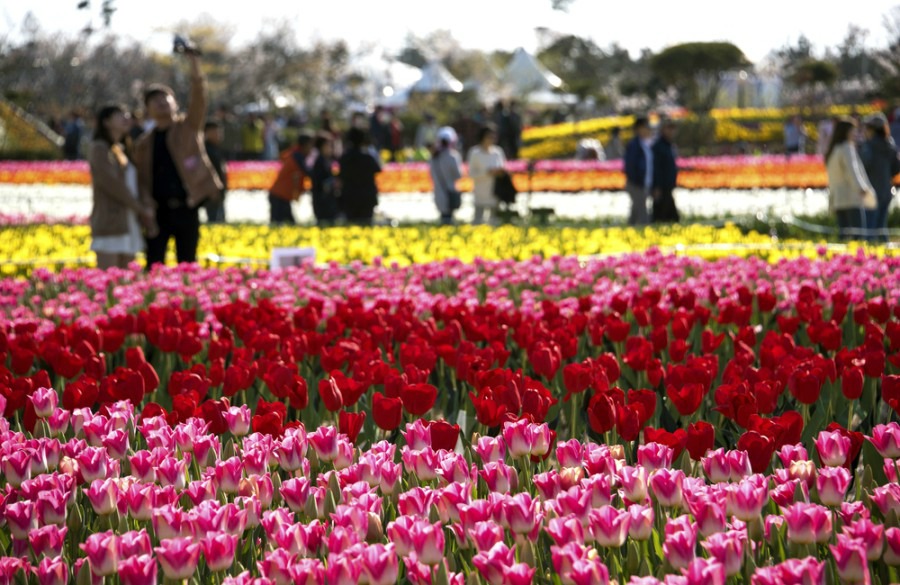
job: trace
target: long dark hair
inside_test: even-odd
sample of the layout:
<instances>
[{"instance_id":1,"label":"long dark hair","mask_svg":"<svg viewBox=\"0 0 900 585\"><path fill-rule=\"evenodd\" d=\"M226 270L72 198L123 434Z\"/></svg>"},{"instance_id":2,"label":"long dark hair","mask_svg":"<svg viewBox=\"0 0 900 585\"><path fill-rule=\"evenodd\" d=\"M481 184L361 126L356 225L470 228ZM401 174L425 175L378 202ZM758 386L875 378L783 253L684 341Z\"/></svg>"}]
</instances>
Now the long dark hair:
<instances>
[{"instance_id":1,"label":"long dark hair","mask_svg":"<svg viewBox=\"0 0 900 585\"><path fill-rule=\"evenodd\" d=\"M836 146L848 141L851 131L857 127L856 123L853 119L846 117L842 117L837 119L825 156L825 162L827 163Z\"/></svg>"},{"instance_id":2,"label":"long dark hair","mask_svg":"<svg viewBox=\"0 0 900 585\"><path fill-rule=\"evenodd\" d=\"M96 114L96 120L93 138L96 140L103 140L112 146L115 142L110 135L104 123L116 114L120 114L124 115L127 112L123 106L113 104L102 107Z\"/></svg>"}]
</instances>

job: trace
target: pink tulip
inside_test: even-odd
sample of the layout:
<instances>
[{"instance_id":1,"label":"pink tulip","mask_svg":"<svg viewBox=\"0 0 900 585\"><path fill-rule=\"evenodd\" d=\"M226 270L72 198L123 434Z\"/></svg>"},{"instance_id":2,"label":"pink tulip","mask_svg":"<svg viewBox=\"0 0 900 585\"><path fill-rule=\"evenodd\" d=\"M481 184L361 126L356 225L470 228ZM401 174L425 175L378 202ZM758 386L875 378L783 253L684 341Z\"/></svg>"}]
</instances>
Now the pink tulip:
<instances>
[{"instance_id":1,"label":"pink tulip","mask_svg":"<svg viewBox=\"0 0 900 585\"><path fill-rule=\"evenodd\" d=\"M37 388L29 398L33 405L37 418L42 419L46 419L51 416L58 406L58 395L55 390L48 388Z\"/></svg>"},{"instance_id":2,"label":"pink tulip","mask_svg":"<svg viewBox=\"0 0 900 585\"><path fill-rule=\"evenodd\" d=\"M107 416L96 414L89 418L85 418L82 429L87 442L93 447L101 447L103 438L114 430L112 426L112 422Z\"/></svg>"},{"instance_id":3,"label":"pink tulip","mask_svg":"<svg viewBox=\"0 0 900 585\"><path fill-rule=\"evenodd\" d=\"M118 572L122 585L154 585L158 583L157 576L158 573L157 564L154 558L148 554L140 554L142 555L131 556L120 562Z\"/></svg>"},{"instance_id":4,"label":"pink tulip","mask_svg":"<svg viewBox=\"0 0 900 585\"><path fill-rule=\"evenodd\" d=\"M338 429L332 426L320 426L316 431L308 436L308 441L313 447L319 460L325 462L332 462L339 456L339 442Z\"/></svg>"},{"instance_id":5,"label":"pink tulip","mask_svg":"<svg viewBox=\"0 0 900 585\"><path fill-rule=\"evenodd\" d=\"M836 431L821 431L815 441L815 445L821 462L824 466L835 467L840 466L844 464L848 455L850 446L850 439Z\"/></svg>"},{"instance_id":6,"label":"pink tulip","mask_svg":"<svg viewBox=\"0 0 900 585\"><path fill-rule=\"evenodd\" d=\"M197 460L201 467L206 467L208 460L214 463L219 460L221 452L221 444L217 437L210 435L200 435L194 441L192 454Z\"/></svg>"},{"instance_id":7,"label":"pink tulip","mask_svg":"<svg viewBox=\"0 0 900 585\"><path fill-rule=\"evenodd\" d=\"M884 547L884 525L876 524L867 519L861 519L842 527L842 532L849 537L859 541L865 545L867 560L871 562L877 561L881 559Z\"/></svg>"},{"instance_id":8,"label":"pink tulip","mask_svg":"<svg viewBox=\"0 0 900 585\"><path fill-rule=\"evenodd\" d=\"M572 542L561 547L551 546L551 558L553 566L556 572L560 576L563 583L570 584L574 582L571 579L571 573L576 562L588 559L588 550L585 546Z\"/></svg>"},{"instance_id":9,"label":"pink tulip","mask_svg":"<svg viewBox=\"0 0 900 585\"><path fill-rule=\"evenodd\" d=\"M113 531L109 531L102 533L97 533L89 535L84 543L79 546L85 553L90 564L91 569L94 574L101 577L112 575L117 572L118 560L118 552L117 539Z\"/></svg>"},{"instance_id":10,"label":"pink tulip","mask_svg":"<svg viewBox=\"0 0 900 585\"><path fill-rule=\"evenodd\" d=\"M275 453L280 467L285 471L292 472L301 468L307 452L308 444L305 432L291 434L286 436L278 442Z\"/></svg>"},{"instance_id":11,"label":"pink tulip","mask_svg":"<svg viewBox=\"0 0 900 585\"><path fill-rule=\"evenodd\" d=\"M488 550L497 543L503 541L505 537L505 531L500 525L492 521L479 521L474 523L473 527L467 531L464 527L460 526L464 534L467 534L472 543L478 551Z\"/></svg>"},{"instance_id":12,"label":"pink tulip","mask_svg":"<svg viewBox=\"0 0 900 585\"><path fill-rule=\"evenodd\" d=\"M686 585L725 585L726 579L726 570L722 563L716 559L709 559L695 558L687 567L682 569L682 573L686 578Z\"/></svg>"},{"instance_id":13,"label":"pink tulip","mask_svg":"<svg viewBox=\"0 0 900 585\"><path fill-rule=\"evenodd\" d=\"M280 489L280 493L285 502L292 511L297 512L302 512L305 508L309 496L310 490L309 480L305 478L292 478L282 483Z\"/></svg>"},{"instance_id":14,"label":"pink tulip","mask_svg":"<svg viewBox=\"0 0 900 585\"><path fill-rule=\"evenodd\" d=\"M302 558L290 565L289 570L292 585L325 585L325 568L321 560L315 559L308 559Z\"/></svg>"},{"instance_id":15,"label":"pink tulip","mask_svg":"<svg viewBox=\"0 0 900 585\"><path fill-rule=\"evenodd\" d=\"M725 531L726 525L726 497L722 494L716 494L708 493L699 497L689 500L689 507L698 524L699 533L705 537Z\"/></svg>"},{"instance_id":16,"label":"pink tulip","mask_svg":"<svg viewBox=\"0 0 900 585\"><path fill-rule=\"evenodd\" d=\"M387 535L390 542L394 544L397 554L401 557L405 558L409 556L413 550L413 528L417 520L408 516L400 516L387 525Z\"/></svg>"},{"instance_id":17,"label":"pink tulip","mask_svg":"<svg viewBox=\"0 0 900 585\"><path fill-rule=\"evenodd\" d=\"M183 494L186 495L195 507L204 501L211 500L216 498L216 488L212 479L200 480L190 482L186 487Z\"/></svg>"},{"instance_id":18,"label":"pink tulip","mask_svg":"<svg viewBox=\"0 0 900 585\"><path fill-rule=\"evenodd\" d=\"M667 446L656 443L649 443L638 447L637 456L637 464L647 470L648 474L657 470L671 467L674 456L674 450Z\"/></svg>"},{"instance_id":19,"label":"pink tulip","mask_svg":"<svg viewBox=\"0 0 900 585\"><path fill-rule=\"evenodd\" d=\"M725 450L721 448L712 451L708 451L701 459L701 465L709 481L715 483L721 483L730 481L731 475L731 465Z\"/></svg>"},{"instance_id":20,"label":"pink tulip","mask_svg":"<svg viewBox=\"0 0 900 585\"><path fill-rule=\"evenodd\" d=\"M841 533L837 538L837 545L828 545L834 557L838 575L843 583L863 583L868 584L870 580L865 544L858 540L853 539Z\"/></svg>"},{"instance_id":21,"label":"pink tulip","mask_svg":"<svg viewBox=\"0 0 900 585\"><path fill-rule=\"evenodd\" d=\"M561 546L569 542L576 542L582 544L585 542L585 531L584 527L576 516L553 517L548 521L547 528L547 532L557 545Z\"/></svg>"},{"instance_id":22,"label":"pink tulip","mask_svg":"<svg viewBox=\"0 0 900 585\"><path fill-rule=\"evenodd\" d=\"M508 493L514 491L518 486L518 476L515 468L500 462L485 464L483 469L479 472L491 491L497 493Z\"/></svg>"},{"instance_id":23,"label":"pink tulip","mask_svg":"<svg viewBox=\"0 0 900 585\"><path fill-rule=\"evenodd\" d=\"M655 517L654 509L650 506L646 506L634 504L628 507L628 512L630 516L629 527L629 535L632 539L640 541L648 540L651 538Z\"/></svg>"},{"instance_id":24,"label":"pink tulip","mask_svg":"<svg viewBox=\"0 0 900 585\"><path fill-rule=\"evenodd\" d=\"M598 445L594 443L587 443L584 447L584 466L590 475L600 474L613 475L616 470L616 466L615 461L608 446L602 445Z\"/></svg>"},{"instance_id":25,"label":"pink tulip","mask_svg":"<svg viewBox=\"0 0 900 585\"><path fill-rule=\"evenodd\" d=\"M872 436L867 438L883 458L892 460L900 458L900 424L891 421L888 425L876 425L872 430Z\"/></svg>"},{"instance_id":26,"label":"pink tulip","mask_svg":"<svg viewBox=\"0 0 900 585\"><path fill-rule=\"evenodd\" d=\"M223 532L206 534L200 542L203 552L205 560L210 570L214 572L223 571L231 567L234 561L238 538L234 535L228 534Z\"/></svg>"},{"instance_id":27,"label":"pink tulip","mask_svg":"<svg viewBox=\"0 0 900 585\"><path fill-rule=\"evenodd\" d=\"M232 495L238 493L241 480L243 473L243 464L240 458L235 456L225 461L220 461L215 464L215 476L218 487L224 494Z\"/></svg>"},{"instance_id":28,"label":"pink tulip","mask_svg":"<svg viewBox=\"0 0 900 585\"><path fill-rule=\"evenodd\" d=\"M465 457L459 454L452 452L448 453L443 452L438 456L439 466L436 471L437 475L441 478L443 485L458 483L465 483L470 481L472 471Z\"/></svg>"},{"instance_id":29,"label":"pink tulip","mask_svg":"<svg viewBox=\"0 0 900 585\"><path fill-rule=\"evenodd\" d=\"M803 544L824 543L831 537L832 525L831 513L827 508L815 504L795 503L784 511L784 516L787 527L787 539L794 543Z\"/></svg>"},{"instance_id":30,"label":"pink tulip","mask_svg":"<svg viewBox=\"0 0 900 585\"><path fill-rule=\"evenodd\" d=\"M711 535L701 544L705 550L709 553L710 557L715 559L723 566L726 577L731 577L740 573L743 564L744 550L744 543L746 539L746 533L737 531L730 531Z\"/></svg>"},{"instance_id":31,"label":"pink tulip","mask_svg":"<svg viewBox=\"0 0 900 585\"><path fill-rule=\"evenodd\" d=\"M90 488L83 490L91 504L96 514L103 516L115 513L117 510L117 503L119 495L119 487L117 482L111 478L94 480L91 484Z\"/></svg>"},{"instance_id":32,"label":"pink tulip","mask_svg":"<svg viewBox=\"0 0 900 585\"><path fill-rule=\"evenodd\" d=\"M157 481L163 486L174 486L176 490L183 490L186 484L187 476L186 478L188 461L171 457L166 457L161 460L158 465L156 471Z\"/></svg>"},{"instance_id":33,"label":"pink tulip","mask_svg":"<svg viewBox=\"0 0 900 585\"><path fill-rule=\"evenodd\" d=\"M885 544L883 559L886 564L893 567L900 566L900 528L895 527L891 527L884 530Z\"/></svg>"},{"instance_id":34,"label":"pink tulip","mask_svg":"<svg viewBox=\"0 0 900 585\"><path fill-rule=\"evenodd\" d=\"M650 477L649 483L653 496L660 505L665 508L680 507L683 502L682 484L684 479L684 472L680 470L660 469L653 473Z\"/></svg>"},{"instance_id":35,"label":"pink tulip","mask_svg":"<svg viewBox=\"0 0 900 585\"><path fill-rule=\"evenodd\" d=\"M478 440L472 447L473 451L481 460L483 464L500 461L504 460L506 453L506 444L500 437L481 436Z\"/></svg>"},{"instance_id":36,"label":"pink tulip","mask_svg":"<svg viewBox=\"0 0 900 585\"><path fill-rule=\"evenodd\" d=\"M2 460L2 471L5 479L13 488L19 488L23 482L31 478L31 454L23 449L6 456Z\"/></svg>"},{"instance_id":37,"label":"pink tulip","mask_svg":"<svg viewBox=\"0 0 900 585\"><path fill-rule=\"evenodd\" d=\"M619 478L623 495L628 501L638 503L642 502L647 498L648 492L648 472L644 467L640 466L635 467L625 466L619 471Z\"/></svg>"},{"instance_id":38,"label":"pink tulip","mask_svg":"<svg viewBox=\"0 0 900 585\"><path fill-rule=\"evenodd\" d=\"M59 557L63 552L63 548L65 544L65 538L68 528L64 527L61 528L55 525L47 525L29 532L28 536L28 540L36 557Z\"/></svg>"},{"instance_id":39,"label":"pink tulip","mask_svg":"<svg viewBox=\"0 0 900 585\"><path fill-rule=\"evenodd\" d=\"M34 504L26 501L6 505L4 515L6 522L11 534L14 539L27 541L30 532L36 529L38 525L38 519Z\"/></svg>"},{"instance_id":40,"label":"pink tulip","mask_svg":"<svg viewBox=\"0 0 900 585\"><path fill-rule=\"evenodd\" d=\"M67 507L69 503L69 498L59 489L43 491L36 503L35 508L41 525L54 524L61 526L65 525L67 514Z\"/></svg>"},{"instance_id":41,"label":"pink tulip","mask_svg":"<svg viewBox=\"0 0 900 585\"><path fill-rule=\"evenodd\" d=\"M119 558L126 559L136 556L150 555L152 551L151 540L145 528L138 531L130 531L118 536L117 542Z\"/></svg>"},{"instance_id":42,"label":"pink tulip","mask_svg":"<svg viewBox=\"0 0 900 585\"><path fill-rule=\"evenodd\" d=\"M806 461L809 459L808 454L805 448L802 444L798 444L794 445L785 445L779 450L778 454L783 466L788 469L793 461Z\"/></svg>"},{"instance_id":43,"label":"pink tulip","mask_svg":"<svg viewBox=\"0 0 900 585\"><path fill-rule=\"evenodd\" d=\"M46 557L41 560L37 568L36 572L38 579L39 585L66 585L69 581L68 566L60 555L53 557Z\"/></svg>"},{"instance_id":44,"label":"pink tulip","mask_svg":"<svg viewBox=\"0 0 900 585\"><path fill-rule=\"evenodd\" d=\"M586 478L581 481L581 484L590 496L591 507L596 508L610 504L611 500L611 495L610 476L603 474L598 474Z\"/></svg>"},{"instance_id":45,"label":"pink tulip","mask_svg":"<svg viewBox=\"0 0 900 585\"><path fill-rule=\"evenodd\" d=\"M406 424L406 430L401 432L408 447L412 450L419 450L432 447L430 428L425 425L421 419L417 419L412 423Z\"/></svg>"},{"instance_id":46,"label":"pink tulip","mask_svg":"<svg viewBox=\"0 0 900 585\"><path fill-rule=\"evenodd\" d=\"M554 468L549 471L537 474L532 477L532 481L542 499L546 501L555 499L562 490L562 480L560 475Z\"/></svg>"},{"instance_id":47,"label":"pink tulip","mask_svg":"<svg viewBox=\"0 0 900 585\"><path fill-rule=\"evenodd\" d=\"M101 439L101 444L106 450L110 458L118 461L122 461L126 458L129 447L129 439L127 431L119 429L111 431Z\"/></svg>"},{"instance_id":48,"label":"pink tulip","mask_svg":"<svg viewBox=\"0 0 900 585\"><path fill-rule=\"evenodd\" d=\"M525 563L516 563L504 569L503 582L506 585L532 585L536 569Z\"/></svg>"},{"instance_id":49,"label":"pink tulip","mask_svg":"<svg viewBox=\"0 0 900 585\"><path fill-rule=\"evenodd\" d=\"M741 520L745 522L750 522L760 517L763 508L768 500L768 494L765 486L759 486L749 479L745 479L739 483L730 487L726 499L729 513Z\"/></svg>"},{"instance_id":50,"label":"pink tulip","mask_svg":"<svg viewBox=\"0 0 900 585\"><path fill-rule=\"evenodd\" d=\"M192 535L190 520L187 514L179 507L172 505L155 507L152 517L153 530L158 540L179 538Z\"/></svg>"},{"instance_id":51,"label":"pink tulip","mask_svg":"<svg viewBox=\"0 0 900 585\"><path fill-rule=\"evenodd\" d=\"M502 502L501 508L504 525L508 527L511 532L517 535L528 535L532 540L536 539L538 531L543 521L543 515L540 511L540 501L532 498L526 491L507 498Z\"/></svg>"},{"instance_id":52,"label":"pink tulip","mask_svg":"<svg viewBox=\"0 0 900 585\"><path fill-rule=\"evenodd\" d=\"M597 545L603 547L619 547L623 545L628 534L631 518L630 513L626 510L621 510L609 505L590 511L590 533Z\"/></svg>"},{"instance_id":53,"label":"pink tulip","mask_svg":"<svg viewBox=\"0 0 900 585\"><path fill-rule=\"evenodd\" d=\"M60 409L56 409L47 420L51 435L52 434L61 436L65 434L70 423L71 413L68 411ZM4 412L0 409L0 413Z\"/></svg>"},{"instance_id":54,"label":"pink tulip","mask_svg":"<svg viewBox=\"0 0 900 585\"><path fill-rule=\"evenodd\" d=\"M584 445L576 439L570 439L569 441L557 443L556 456L560 468L575 467L583 467Z\"/></svg>"},{"instance_id":55,"label":"pink tulip","mask_svg":"<svg viewBox=\"0 0 900 585\"><path fill-rule=\"evenodd\" d=\"M843 467L827 467L819 470L816 480L816 486L818 493L820 502L824 505L830 507L839 507L843 501L852 480L851 472Z\"/></svg>"},{"instance_id":56,"label":"pink tulip","mask_svg":"<svg viewBox=\"0 0 900 585\"><path fill-rule=\"evenodd\" d=\"M667 523L666 528L665 540L663 546L664 553L671 566L678 570L685 569L695 557L695 550L697 539L697 532L696 525L691 523L688 516L684 515Z\"/></svg>"},{"instance_id":57,"label":"pink tulip","mask_svg":"<svg viewBox=\"0 0 900 585\"><path fill-rule=\"evenodd\" d=\"M814 462L810 461L793 461L787 470L787 474L790 479L801 481L808 486L812 484L816 474L816 468Z\"/></svg>"},{"instance_id":58,"label":"pink tulip","mask_svg":"<svg viewBox=\"0 0 900 585\"><path fill-rule=\"evenodd\" d=\"M261 575L277 585L288 585L294 582L293 578L294 574L292 568L296 560L294 556L282 549L277 549L273 551L266 552L263 560L257 563L259 572ZM324 570L320 575L324 576Z\"/></svg>"},{"instance_id":59,"label":"pink tulip","mask_svg":"<svg viewBox=\"0 0 900 585\"><path fill-rule=\"evenodd\" d=\"M878 507L882 514L886 517L893 511L900 513L900 485L893 483L888 484L874 489L872 494L871 499Z\"/></svg>"},{"instance_id":60,"label":"pink tulip","mask_svg":"<svg viewBox=\"0 0 900 585\"><path fill-rule=\"evenodd\" d=\"M413 450L407 447L402 447L401 456L405 469L414 475L421 481L429 481L437 479L438 458L437 453L429 447L424 448L420 450Z\"/></svg>"},{"instance_id":61,"label":"pink tulip","mask_svg":"<svg viewBox=\"0 0 900 585\"><path fill-rule=\"evenodd\" d=\"M251 419L252 415L251 411L247 405L232 406L222 414L225 419L230 433L236 437L240 438L248 434L251 428Z\"/></svg>"},{"instance_id":62,"label":"pink tulip","mask_svg":"<svg viewBox=\"0 0 900 585\"><path fill-rule=\"evenodd\" d=\"M170 579L186 579L192 575L197 568L200 552L200 545L193 542L191 538L160 539L160 546L154 549L166 577Z\"/></svg>"},{"instance_id":63,"label":"pink tulip","mask_svg":"<svg viewBox=\"0 0 900 585\"><path fill-rule=\"evenodd\" d=\"M486 551L481 551L473 557L472 562L486 582L492 585L502 585L504 582L504 574L516 563L515 554L515 550L508 547L503 542L499 542Z\"/></svg>"},{"instance_id":64,"label":"pink tulip","mask_svg":"<svg viewBox=\"0 0 900 585\"><path fill-rule=\"evenodd\" d=\"M109 459L106 450L102 448L89 447L80 452L76 457L81 475L85 483L90 483L97 479L103 479L107 477L109 466Z\"/></svg>"},{"instance_id":65,"label":"pink tulip","mask_svg":"<svg viewBox=\"0 0 900 585\"><path fill-rule=\"evenodd\" d=\"M402 466L389 461L385 461L381 463L379 470L379 489L383 495L392 495L396 489L402 474Z\"/></svg>"},{"instance_id":66,"label":"pink tulip","mask_svg":"<svg viewBox=\"0 0 900 585\"><path fill-rule=\"evenodd\" d=\"M420 522L413 525L412 530L412 544L418 561L426 565L433 566L442 562L444 558L444 551L445 541L443 529L440 523L431 524L427 522Z\"/></svg>"},{"instance_id":67,"label":"pink tulip","mask_svg":"<svg viewBox=\"0 0 900 585\"><path fill-rule=\"evenodd\" d=\"M607 567L598 559L579 559L574 562L571 571L568 575L561 575L564 583L570 583L573 585L608 585L609 581L609 575Z\"/></svg>"},{"instance_id":68,"label":"pink tulip","mask_svg":"<svg viewBox=\"0 0 900 585\"><path fill-rule=\"evenodd\" d=\"M152 483L156 481L155 468L158 462L150 451L143 450L137 452L129 458L132 476L138 481L144 483Z\"/></svg>"},{"instance_id":69,"label":"pink tulip","mask_svg":"<svg viewBox=\"0 0 900 585\"><path fill-rule=\"evenodd\" d=\"M530 455L533 447L533 435L530 431L531 424L528 420L522 419L514 422L508 422L503 425L502 431L502 435L508 451L513 460Z\"/></svg>"},{"instance_id":70,"label":"pink tulip","mask_svg":"<svg viewBox=\"0 0 900 585\"><path fill-rule=\"evenodd\" d=\"M376 545L367 546L361 555L362 565L362 570L368 580L369 585L389 585L397 581L399 570L399 562L395 551L393 545L374 544Z\"/></svg>"}]
</instances>

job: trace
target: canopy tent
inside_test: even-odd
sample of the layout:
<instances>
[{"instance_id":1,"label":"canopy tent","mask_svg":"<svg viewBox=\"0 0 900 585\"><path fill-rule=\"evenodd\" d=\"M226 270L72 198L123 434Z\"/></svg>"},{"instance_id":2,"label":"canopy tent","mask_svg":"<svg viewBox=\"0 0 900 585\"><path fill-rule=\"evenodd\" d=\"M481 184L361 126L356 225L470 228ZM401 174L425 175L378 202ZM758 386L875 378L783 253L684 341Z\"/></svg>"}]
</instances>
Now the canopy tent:
<instances>
[{"instance_id":1,"label":"canopy tent","mask_svg":"<svg viewBox=\"0 0 900 585\"><path fill-rule=\"evenodd\" d=\"M562 86L562 80L543 66L537 59L520 46L515 51L502 76L502 80L507 89L517 94L529 94L544 91L549 92L558 89Z\"/></svg>"},{"instance_id":2,"label":"canopy tent","mask_svg":"<svg viewBox=\"0 0 900 585\"><path fill-rule=\"evenodd\" d=\"M428 93L459 93L463 91L464 87L462 83L457 79L439 62L433 61L424 67L421 71L421 77L409 89L410 92Z\"/></svg>"}]
</instances>

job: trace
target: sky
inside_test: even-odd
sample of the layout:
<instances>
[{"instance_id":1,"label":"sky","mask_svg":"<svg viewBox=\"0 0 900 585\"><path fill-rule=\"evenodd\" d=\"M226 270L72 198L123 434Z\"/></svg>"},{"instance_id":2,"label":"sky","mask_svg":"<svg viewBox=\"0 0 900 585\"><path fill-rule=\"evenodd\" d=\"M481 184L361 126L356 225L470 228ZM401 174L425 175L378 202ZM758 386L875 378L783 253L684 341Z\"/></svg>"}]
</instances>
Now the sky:
<instances>
[{"instance_id":1,"label":"sky","mask_svg":"<svg viewBox=\"0 0 900 585\"><path fill-rule=\"evenodd\" d=\"M171 32L179 21L196 19L204 13L232 29L235 46L251 40L261 28L288 18L294 22L301 44L308 39L345 39L353 52L365 48L393 52L400 48L409 32L422 36L435 29L448 29L464 48L511 51L520 45L530 51L537 49L539 26L560 33L589 37L602 47L616 41L636 56L643 47L658 50L679 42L728 40L740 47L751 61L760 62L773 50L805 34L819 51L842 42L850 22L870 30L866 45L881 47L886 44L882 16L900 4L899 0L747 0L573 0L567 12L553 11L550 0L457 0L440 2L415 0L118 0L112 26L117 34L138 40L154 50L171 50ZM3 0L0 4L0 34L18 38L26 13L32 12L43 30L74 35L92 20L95 27L100 27L99 9L102 0L91 0L91 11L77 10L77 0Z\"/></svg>"}]
</instances>

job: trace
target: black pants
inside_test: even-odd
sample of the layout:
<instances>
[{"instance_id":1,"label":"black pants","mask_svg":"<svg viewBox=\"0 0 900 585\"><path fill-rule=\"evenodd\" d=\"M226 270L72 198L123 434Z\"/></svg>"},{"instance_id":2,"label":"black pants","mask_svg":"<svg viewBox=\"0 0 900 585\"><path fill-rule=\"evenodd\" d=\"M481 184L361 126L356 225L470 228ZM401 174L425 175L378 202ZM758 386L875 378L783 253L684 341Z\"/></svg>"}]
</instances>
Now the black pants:
<instances>
[{"instance_id":1,"label":"black pants","mask_svg":"<svg viewBox=\"0 0 900 585\"><path fill-rule=\"evenodd\" d=\"M654 199L651 216L653 223L678 223L680 220L680 216L676 206L672 191L668 190L662 190L658 197Z\"/></svg>"},{"instance_id":2,"label":"black pants","mask_svg":"<svg viewBox=\"0 0 900 585\"><path fill-rule=\"evenodd\" d=\"M296 221L293 215L291 202L269 193L270 211L270 223L275 224L284 224L295 225Z\"/></svg>"},{"instance_id":3,"label":"black pants","mask_svg":"<svg viewBox=\"0 0 900 585\"><path fill-rule=\"evenodd\" d=\"M157 211L157 221L159 232L157 237L147 239L147 264L148 268L154 264L164 263L169 241L173 236L175 241L177 261L181 263L186 262L196 262L197 249L199 241L199 215L198 210L185 207L170 209L160 207Z\"/></svg>"},{"instance_id":4,"label":"black pants","mask_svg":"<svg viewBox=\"0 0 900 585\"><path fill-rule=\"evenodd\" d=\"M840 209L836 210L837 221L839 228L839 234L842 239L851 240L862 240L866 238L859 232L864 226L865 220L863 208L851 208L849 209ZM850 230L854 230L851 234Z\"/></svg>"}]
</instances>

